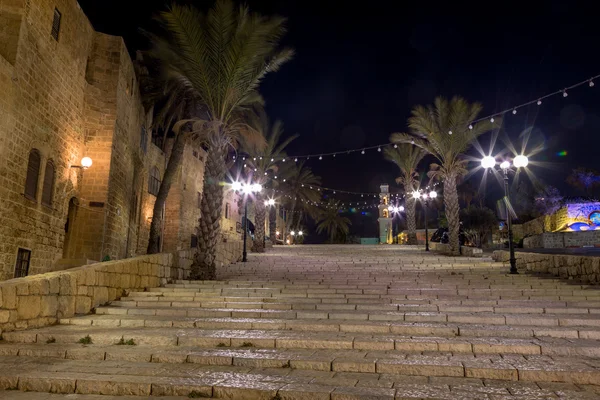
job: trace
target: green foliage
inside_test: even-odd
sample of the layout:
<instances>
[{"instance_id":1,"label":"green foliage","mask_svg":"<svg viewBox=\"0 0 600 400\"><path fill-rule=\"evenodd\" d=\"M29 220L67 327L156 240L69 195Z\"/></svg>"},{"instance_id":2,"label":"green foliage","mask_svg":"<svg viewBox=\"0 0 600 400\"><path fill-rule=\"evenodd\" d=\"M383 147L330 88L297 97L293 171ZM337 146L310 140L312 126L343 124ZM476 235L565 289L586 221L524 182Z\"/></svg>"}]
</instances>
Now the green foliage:
<instances>
[{"instance_id":1,"label":"green foliage","mask_svg":"<svg viewBox=\"0 0 600 400\"><path fill-rule=\"evenodd\" d=\"M255 347L253 343L249 342L245 342L239 347Z\"/></svg>"},{"instance_id":2,"label":"green foliage","mask_svg":"<svg viewBox=\"0 0 600 400\"><path fill-rule=\"evenodd\" d=\"M410 193L418 187L419 183L419 176L417 172L418 165L425 155L425 151L422 149L409 143L400 143L397 148L392 148L388 147L384 148L384 158L389 161L397 165L400 170L400 176L396 180L397 183L403 186L405 193Z\"/></svg>"},{"instance_id":3,"label":"green foliage","mask_svg":"<svg viewBox=\"0 0 600 400\"><path fill-rule=\"evenodd\" d=\"M460 211L460 218L463 223L463 227L465 231L471 238L471 242L479 247L482 247L482 242L486 235L490 232L497 226L498 222L494 211L486 207L470 206Z\"/></svg>"},{"instance_id":4,"label":"green foliage","mask_svg":"<svg viewBox=\"0 0 600 400\"><path fill-rule=\"evenodd\" d=\"M136 344L133 339L130 339L126 341L125 342L124 337L121 337L120 341L115 344L118 345L129 345L131 346L136 345Z\"/></svg>"},{"instance_id":5,"label":"green foliage","mask_svg":"<svg viewBox=\"0 0 600 400\"><path fill-rule=\"evenodd\" d=\"M227 347L227 346L226 344L221 342L222 343L220 343L215 347Z\"/></svg>"},{"instance_id":6,"label":"green foliage","mask_svg":"<svg viewBox=\"0 0 600 400\"><path fill-rule=\"evenodd\" d=\"M317 233L326 232L329 237L330 243L333 243L336 238L345 237L349 234L351 223L350 219L341 215L340 211L341 207L340 202L332 200L329 200L325 208L320 210L316 220L317 227L316 229Z\"/></svg>"},{"instance_id":7,"label":"green foliage","mask_svg":"<svg viewBox=\"0 0 600 400\"><path fill-rule=\"evenodd\" d=\"M290 160L290 162L280 163L281 170L279 172L279 190L288 196L279 198L284 204L286 209L290 211L287 218L286 231L299 228L302 221L308 216L314 219L317 218L319 210L313 203L322 200L318 190L321 183L321 178L313 174L312 170L302 162L296 163Z\"/></svg>"},{"instance_id":8,"label":"green foliage","mask_svg":"<svg viewBox=\"0 0 600 400\"><path fill-rule=\"evenodd\" d=\"M78 343L85 344L91 344L93 343L91 337L88 335L79 340Z\"/></svg>"}]
</instances>

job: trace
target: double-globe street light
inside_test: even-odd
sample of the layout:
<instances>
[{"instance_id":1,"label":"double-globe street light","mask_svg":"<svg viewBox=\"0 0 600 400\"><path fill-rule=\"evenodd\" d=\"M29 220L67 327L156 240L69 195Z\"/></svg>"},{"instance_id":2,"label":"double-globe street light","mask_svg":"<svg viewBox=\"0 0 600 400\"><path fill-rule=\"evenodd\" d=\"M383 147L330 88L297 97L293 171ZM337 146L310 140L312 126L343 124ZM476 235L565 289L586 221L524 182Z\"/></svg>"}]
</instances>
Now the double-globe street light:
<instances>
[{"instance_id":1,"label":"double-globe street light","mask_svg":"<svg viewBox=\"0 0 600 400\"><path fill-rule=\"evenodd\" d=\"M271 198L272 199L265 200L264 203L265 207L271 207L275 205L275 200ZM263 236L263 249L266 245L266 221L268 220L265 220L265 233ZM275 244L274 242L273 245ZM270 213L269 214L270 216Z\"/></svg>"},{"instance_id":2,"label":"double-globe street light","mask_svg":"<svg viewBox=\"0 0 600 400\"><path fill-rule=\"evenodd\" d=\"M394 221L394 217L405 210L404 206L389 206L388 209L389 213L393 214L392 215L392 233L395 237L396 244L398 244L397 233L395 236L394 231L394 227L393 225Z\"/></svg>"},{"instance_id":3,"label":"double-globe street light","mask_svg":"<svg viewBox=\"0 0 600 400\"><path fill-rule=\"evenodd\" d=\"M518 274L514 249L512 225L512 217L509 208L511 207L509 194L509 180L508 173L511 169L511 161L505 160L499 165L503 173L505 196L506 215L508 228L509 254L510 252L510 274ZM513 160L512 165L517 169L526 167L528 164L528 157L524 155L518 155ZM481 161L481 166L487 170L495 167L497 163L494 157L490 156L486 156Z\"/></svg>"},{"instance_id":4,"label":"double-globe street light","mask_svg":"<svg viewBox=\"0 0 600 400\"><path fill-rule=\"evenodd\" d=\"M298 232L292 231L290 233L293 239L293 244L295 244L295 236L297 235L301 237L302 235L303 237L303 231L299 230Z\"/></svg>"},{"instance_id":5,"label":"double-globe street light","mask_svg":"<svg viewBox=\"0 0 600 400\"><path fill-rule=\"evenodd\" d=\"M413 191L412 196L415 200L422 199L423 203L424 216L425 224L425 251L430 251L429 247L428 226L428 220L427 213L428 203L429 199L433 199L437 198L437 192L432 190L431 192L427 193L426 192L422 194L418 191Z\"/></svg>"},{"instance_id":6,"label":"double-globe street light","mask_svg":"<svg viewBox=\"0 0 600 400\"><path fill-rule=\"evenodd\" d=\"M243 193L244 209L244 224L243 247L243 257L242 261L247 263L247 233L248 229L247 206L247 199L248 195L255 193L260 193L262 190L262 185L260 184L241 183L236 181L232 183L232 190Z\"/></svg>"}]
</instances>

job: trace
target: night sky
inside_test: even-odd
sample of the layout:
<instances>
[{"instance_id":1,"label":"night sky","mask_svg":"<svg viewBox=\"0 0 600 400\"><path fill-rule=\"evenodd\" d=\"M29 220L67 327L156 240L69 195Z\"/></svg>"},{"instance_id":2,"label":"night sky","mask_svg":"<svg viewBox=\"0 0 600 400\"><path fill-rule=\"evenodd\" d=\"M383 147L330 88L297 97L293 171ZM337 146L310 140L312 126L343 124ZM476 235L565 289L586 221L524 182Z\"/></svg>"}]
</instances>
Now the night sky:
<instances>
[{"instance_id":1,"label":"night sky","mask_svg":"<svg viewBox=\"0 0 600 400\"><path fill-rule=\"evenodd\" d=\"M289 153L298 154L328 152L386 143L390 133L404 130L412 106L431 103L436 95L451 96L456 94L484 104L483 116L531 100L600 73L600 29L596 13L591 10L591 2L564 1L476 2L420 2L390 1L368 2L295 0L275 1L248 0L251 9L268 14L276 13L288 18L288 33L283 43L296 49L297 57L278 72L267 77L260 89L267 102L267 110L271 118L283 120L286 132L302 135L290 147ZM583 86L570 92L567 98L555 97L506 117L504 129L515 144L520 143L519 135L524 129L533 128L530 146L543 145L545 149L532 159L545 162L545 166L531 168L537 177L570 195L565 179L571 169L580 166L599 169L598 152L600 140L600 86L599 80L594 88ZM324 186L354 191L377 191L380 183L387 182L393 185L397 171L374 149L363 156L359 153L309 162L315 173L322 176ZM149 28L152 15L164 6L164 1L80 0L80 4L98 31L124 36L130 52L147 46L137 28ZM207 8L213 2L195 1L198 7ZM489 180L490 192L494 192L496 183ZM566 158L556 155L561 150L567 150ZM486 149L489 136L480 139ZM472 178L478 186L481 173ZM494 152L505 147L500 141Z\"/></svg>"}]
</instances>

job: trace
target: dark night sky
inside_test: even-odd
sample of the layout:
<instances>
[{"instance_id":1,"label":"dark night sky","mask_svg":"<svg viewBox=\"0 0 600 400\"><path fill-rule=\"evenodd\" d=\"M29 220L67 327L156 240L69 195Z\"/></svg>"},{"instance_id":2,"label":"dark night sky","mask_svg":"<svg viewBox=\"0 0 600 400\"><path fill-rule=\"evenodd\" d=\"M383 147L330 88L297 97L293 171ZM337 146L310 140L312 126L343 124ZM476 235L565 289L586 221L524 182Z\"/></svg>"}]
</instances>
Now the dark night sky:
<instances>
[{"instance_id":1,"label":"dark night sky","mask_svg":"<svg viewBox=\"0 0 600 400\"><path fill-rule=\"evenodd\" d=\"M279 72L268 76L261 87L271 118L283 119L287 133L298 133L302 136L290 147L290 153L311 154L386 143L390 133L405 130L407 116L414 105L431 103L436 95L450 96L457 94L484 104L484 115L524 102L600 73L598 50L600 31L590 2L565 1L451 2L415 2L393 1L366 2L297 0L275 1L248 0L251 9L265 13L276 13L287 17L289 32L283 43L296 48L297 56ZM534 173L546 182L568 191L564 181L570 169L579 166L600 169L597 153L600 143L600 80L593 89L586 86L571 91L566 99L558 96L548 100L540 107L534 105L506 118L505 129L516 144L522 129L533 127L535 133L529 143L544 144L544 149L534 159L551 163L553 168L534 168ZM381 182L393 183L396 172L375 150L364 156L357 154L321 161L310 159L314 172L323 177L323 185L353 191L376 191ZM97 30L124 36L130 51L145 45L136 28L148 27L151 16L164 5L164 1L79 0ZM557 157L556 152L566 149L568 157ZM196 1L198 7L207 7L212 2Z\"/></svg>"}]
</instances>

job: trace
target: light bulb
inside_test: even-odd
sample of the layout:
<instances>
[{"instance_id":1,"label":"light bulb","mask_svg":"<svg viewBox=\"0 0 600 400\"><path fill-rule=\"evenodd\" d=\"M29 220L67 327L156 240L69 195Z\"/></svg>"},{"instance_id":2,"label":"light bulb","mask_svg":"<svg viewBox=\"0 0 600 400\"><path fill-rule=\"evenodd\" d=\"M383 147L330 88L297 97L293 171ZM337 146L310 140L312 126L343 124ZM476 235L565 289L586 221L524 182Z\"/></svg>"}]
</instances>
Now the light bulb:
<instances>
[{"instance_id":1,"label":"light bulb","mask_svg":"<svg viewBox=\"0 0 600 400\"><path fill-rule=\"evenodd\" d=\"M271 158L271 162L275 161L274 160L274 158Z\"/></svg>"},{"instance_id":2,"label":"light bulb","mask_svg":"<svg viewBox=\"0 0 600 400\"><path fill-rule=\"evenodd\" d=\"M485 156L481 161L481 166L486 169L491 168L493 168L496 164L494 157L490 156Z\"/></svg>"},{"instance_id":3,"label":"light bulb","mask_svg":"<svg viewBox=\"0 0 600 400\"><path fill-rule=\"evenodd\" d=\"M405 210L404 206L400 206L399 208L398 206L398 210L401 212L403 212Z\"/></svg>"},{"instance_id":4,"label":"light bulb","mask_svg":"<svg viewBox=\"0 0 600 400\"><path fill-rule=\"evenodd\" d=\"M241 183L236 181L237 182L233 182L231 186L232 186L232 190L237 191L238 191L242 189L242 185Z\"/></svg>"},{"instance_id":5,"label":"light bulb","mask_svg":"<svg viewBox=\"0 0 600 400\"><path fill-rule=\"evenodd\" d=\"M85 169L90 168L92 165L92 159L89 157L83 157L81 160L81 167Z\"/></svg>"},{"instance_id":6,"label":"light bulb","mask_svg":"<svg viewBox=\"0 0 600 400\"><path fill-rule=\"evenodd\" d=\"M567 91L565 89L563 92L563 97L565 97L565 99L568 95Z\"/></svg>"},{"instance_id":7,"label":"light bulb","mask_svg":"<svg viewBox=\"0 0 600 400\"><path fill-rule=\"evenodd\" d=\"M266 177L267 173L267 172L265 172L264 174Z\"/></svg>"},{"instance_id":8,"label":"light bulb","mask_svg":"<svg viewBox=\"0 0 600 400\"><path fill-rule=\"evenodd\" d=\"M492 122L492 123L496 120L493 118L494 117L490 118L490 122Z\"/></svg>"},{"instance_id":9,"label":"light bulb","mask_svg":"<svg viewBox=\"0 0 600 400\"><path fill-rule=\"evenodd\" d=\"M394 144L394 148L397 148L398 147L397 144Z\"/></svg>"},{"instance_id":10,"label":"light bulb","mask_svg":"<svg viewBox=\"0 0 600 400\"><path fill-rule=\"evenodd\" d=\"M362 150L361 153L362 154L364 155L365 154L365 150Z\"/></svg>"},{"instance_id":11,"label":"light bulb","mask_svg":"<svg viewBox=\"0 0 600 400\"><path fill-rule=\"evenodd\" d=\"M247 164L244 164L244 168L248 167L247 166Z\"/></svg>"},{"instance_id":12,"label":"light bulb","mask_svg":"<svg viewBox=\"0 0 600 400\"><path fill-rule=\"evenodd\" d=\"M381 148L379 146L378 151L379 152L381 152Z\"/></svg>"},{"instance_id":13,"label":"light bulb","mask_svg":"<svg viewBox=\"0 0 600 400\"><path fill-rule=\"evenodd\" d=\"M296 158L293 160L296 162L299 160Z\"/></svg>"},{"instance_id":14,"label":"light bulb","mask_svg":"<svg viewBox=\"0 0 600 400\"><path fill-rule=\"evenodd\" d=\"M245 161L245 159L247 158L243 157L243 161Z\"/></svg>"},{"instance_id":15,"label":"light bulb","mask_svg":"<svg viewBox=\"0 0 600 400\"><path fill-rule=\"evenodd\" d=\"M448 133L450 135L452 135L453 133L450 129Z\"/></svg>"},{"instance_id":16,"label":"light bulb","mask_svg":"<svg viewBox=\"0 0 600 400\"><path fill-rule=\"evenodd\" d=\"M537 104L538 106L542 104L542 102L540 98L537 102Z\"/></svg>"},{"instance_id":17,"label":"light bulb","mask_svg":"<svg viewBox=\"0 0 600 400\"><path fill-rule=\"evenodd\" d=\"M319 156L319 160L322 160L322 156Z\"/></svg>"},{"instance_id":18,"label":"light bulb","mask_svg":"<svg viewBox=\"0 0 600 400\"><path fill-rule=\"evenodd\" d=\"M282 162L285 162L287 160L284 158L283 157Z\"/></svg>"},{"instance_id":19,"label":"light bulb","mask_svg":"<svg viewBox=\"0 0 600 400\"><path fill-rule=\"evenodd\" d=\"M414 140L411 140L411 144L414 145L415 144Z\"/></svg>"},{"instance_id":20,"label":"light bulb","mask_svg":"<svg viewBox=\"0 0 600 400\"><path fill-rule=\"evenodd\" d=\"M420 193L417 191L413 191L412 194L413 199L417 199L420 198Z\"/></svg>"},{"instance_id":21,"label":"light bulb","mask_svg":"<svg viewBox=\"0 0 600 400\"><path fill-rule=\"evenodd\" d=\"M432 190L429 194L429 197L433 199L437 197L437 192L433 191Z\"/></svg>"},{"instance_id":22,"label":"light bulb","mask_svg":"<svg viewBox=\"0 0 600 400\"><path fill-rule=\"evenodd\" d=\"M514 116L516 113L517 115L517 111L516 108L515 109L514 108L512 112Z\"/></svg>"},{"instance_id":23,"label":"light bulb","mask_svg":"<svg viewBox=\"0 0 600 400\"><path fill-rule=\"evenodd\" d=\"M256 161L256 157L254 157L253 160Z\"/></svg>"},{"instance_id":24,"label":"light bulb","mask_svg":"<svg viewBox=\"0 0 600 400\"><path fill-rule=\"evenodd\" d=\"M589 87L594 87L595 84L594 83L591 79L589 82Z\"/></svg>"},{"instance_id":25,"label":"light bulb","mask_svg":"<svg viewBox=\"0 0 600 400\"><path fill-rule=\"evenodd\" d=\"M526 167L528 164L528 157L524 155L517 155L513 161L514 166L517 168Z\"/></svg>"},{"instance_id":26,"label":"light bulb","mask_svg":"<svg viewBox=\"0 0 600 400\"><path fill-rule=\"evenodd\" d=\"M510 163L509 161L504 161L500 164L500 168L502 168L504 170L509 169L511 164Z\"/></svg>"},{"instance_id":27,"label":"light bulb","mask_svg":"<svg viewBox=\"0 0 600 400\"><path fill-rule=\"evenodd\" d=\"M274 176L274 179L277 179L277 176Z\"/></svg>"}]
</instances>

